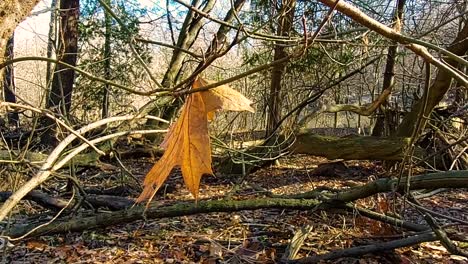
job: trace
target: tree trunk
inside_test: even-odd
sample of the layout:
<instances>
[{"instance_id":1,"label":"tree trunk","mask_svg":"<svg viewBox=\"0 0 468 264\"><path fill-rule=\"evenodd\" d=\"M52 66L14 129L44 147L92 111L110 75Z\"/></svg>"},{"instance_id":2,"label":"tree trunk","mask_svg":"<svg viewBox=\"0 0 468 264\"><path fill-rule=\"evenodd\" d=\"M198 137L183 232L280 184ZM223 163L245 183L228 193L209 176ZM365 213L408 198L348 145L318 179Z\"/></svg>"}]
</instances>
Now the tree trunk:
<instances>
[{"instance_id":1,"label":"tree trunk","mask_svg":"<svg viewBox=\"0 0 468 264\"><path fill-rule=\"evenodd\" d=\"M231 30L231 28L225 25L221 25L211 41L211 42L204 54L204 59L200 62L195 70L192 75L201 73L209 66L218 58L223 55L231 49L233 45L229 45L226 40L227 40L227 35ZM234 18L236 13L239 13L243 6L246 0L235 0L233 4L232 8L228 11L223 21L230 23Z\"/></svg>"},{"instance_id":2,"label":"tree trunk","mask_svg":"<svg viewBox=\"0 0 468 264\"><path fill-rule=\"evenodd\" d=\"M47 58L52 58L54 54L57 47L58 36L57 31L57 20L58 4L57 0L52 0L51 5L51 13L49 25L49 29L47 47ZM47 93L46 98L48 98L50 90L51 80L53 76L53 72L55 68L55 64L51 62L47 62L46 75L46 85Z\"/></svg>"},{"instance_id":3,"label":"tree trunk","mask_svg":"<svg viewBox=\"0 0 468 264\"><path fill-rule=\"evenodd\" d=\"M271 135L276 129L281 119L281 109L282 105L281 100L281 91L283 75L287 64L287 62L275 65L272 69L270 89L268 104L268 112L266 132L266 136ZM296 0L287 0L282 2L282 7L280 11L284 14L280 16L277 31L277 36L289 36L291 32L295 12ZM284 45L285 43L281 41L277 41L275 45L273 62L284 58L288 56Z\"/></svg>"},{"instance_id":4,"label":"tree trunk","mask_svg":"<svg viewBox=\"0 0 468 264\"><path fill-rule=\"evenodd\" d=\"M60 3L60 24L59 43L57 52L57 56L59 60L71 65L76 66L78 47L78 30L79 8L79 0L61 0ZM71 98L73 90L73 86L75 78L75 74L74 70L67 68L60 64L58 64L53 76L51 92L47 101L46 107L53 110L57 113L66 117L68 116L71 104Z\"/></svg>"},{"instance_id":5,"label":"tree trunk","mask_svg":"<svg viewBox=\"0 0 468 264\"><path fill-rule=\"evenodd\" d=\"M76 66L78 47L78 30L79 8L79 0L60 0L60 25L59 38L57 50L57 59L73 66ZM60 64L57 64L53 75L52 86L46 104L46 108L50 109L58 115L68 120L69 111L71 104L71 99L75 77L74 69L70 69ZM50 119L44 119L43 123L47 130L41 136L41 143L45 146L55 146L58 141L55 131L55 123Z\"/></svg>"},{"instance_id":6,"label":"tree trunk","mask_svg":"<svg viewBox=\"0 0 468 264\"><path fill-rule=\"evenodd\" d=\"M14 78L14 70L13 63L5 67L5 71L3 84L4 92L4 98L6 102L16 103L15 85ZM8 41L7 48L6 47L5 57L9 60L13 59L14 55L14 33ZM18 127L19 123L19 117L18 112L9 110L8 115L8 121L9 125L14 125L12 126Z\"/></svg>"},{"instance_id":7,"label":"tree trunk","mask_svg":"<svg viewBox=\"0 0 468 264\"><path fill-rule=\"evenodd\" d=\"M184 22L180 31L176 46L182 49L189 50L192 46L197 38L204 21L202 16L191 10L189 10L186 15ZM170 88L174 86L178 79L182 70L184 60L187 54L178 49L173 49L173 52L169 66L164 75L162 82L162 86L166 88ZM150 115L160 116L162 118L168 120L172 119L181 105L180 100L174 100L167 98L162 98L161 102L153 109L149 111ZM147 127L165 128L167 125L155 120L149 119L146 124ZM215 3L215 0L208 0L204 5L203 12L208 13L211 11ZM158 139L161 135L147 135L147 139L154 141ZM192 0L191 5L195 7L199 6L201 0Z\"/></svg>"},{"instance_id":8,"label":"tree trunk","mask_svg":"<svg viewBox=\"0 0 468 264\"><path fill-rule=\"evenodd\" d=\"M110 14L105 10L105 31L104 56L104 76L106 80L111 80L111 40L112 22ZM107 118L109 115L109 93L110 85L106 83L103 90L102 111L101 118ZM110 0L106 0L106 2L110 7Z\"/></svg>"},{"instance_id":9,"label":"tree trunk","mask_svg":"<svg viewBox=\"0 0 468 264\"><path fill-rule=\"evenodd\" d=\"M391 91L394 85L394 77L395 73L394 68L398 51L398 44L394 42L388 49L387 59L385 68L382 91L389 90ZM391 112L386 112L385 108L377 118L376 123L372 132L372 136L387 136L391 134L394 134L394 130L397 124L391 124L392 118L387 118ZM396 31L400 32L403 27L403 23L404 7L406 0L398 0L394 16L393 18L394 28ZM386 104L382 104L382 108L384 108Z\"/></svg>"}]
</instances>

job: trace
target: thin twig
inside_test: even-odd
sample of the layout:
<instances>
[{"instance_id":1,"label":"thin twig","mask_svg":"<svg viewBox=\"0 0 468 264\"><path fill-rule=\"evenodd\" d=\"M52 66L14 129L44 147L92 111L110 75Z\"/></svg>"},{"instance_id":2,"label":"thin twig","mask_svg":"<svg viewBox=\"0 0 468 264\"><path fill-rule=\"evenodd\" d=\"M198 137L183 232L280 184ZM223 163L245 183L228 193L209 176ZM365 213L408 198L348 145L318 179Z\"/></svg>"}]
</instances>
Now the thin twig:
<instances>
[{"instance_id":1,"label":"thin twig","mask_svg":"<svg viewBox=\"0 0 468 264\"><path fill-rule=\"evenodd\" d=\"M5 62L0 63L0 70L8 65L13 64L18 62L29 61L42 61L54 63L59 64L67 68L72 69L91 80L101 82L124 90L134 94L146 96L151 95L158 93L167 94L172 89L160 88L154 89L145 92L136 90L128 87L96 76L81 69L77 67L61 61L56 59L50 58L31 56L27 56L25 57L19 57L9 60L3 61Z\"/></svg>"}]
</instances>

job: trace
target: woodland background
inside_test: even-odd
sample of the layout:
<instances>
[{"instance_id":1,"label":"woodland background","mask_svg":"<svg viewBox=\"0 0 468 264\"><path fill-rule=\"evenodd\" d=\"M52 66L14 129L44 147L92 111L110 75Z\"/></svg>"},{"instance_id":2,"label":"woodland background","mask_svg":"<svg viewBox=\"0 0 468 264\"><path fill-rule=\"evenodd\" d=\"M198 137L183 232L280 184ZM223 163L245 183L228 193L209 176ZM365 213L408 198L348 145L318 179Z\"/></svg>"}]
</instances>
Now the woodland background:
<instances>
[{"instance_id":1,"label":"woodland background","mask_svg":"<svg viewBox=\"0 0 468 264\"><path fill-rule=\"evenodd\" d=\"M322 260L343 263L379 262L400 263L466 262L468 210L466 206L468 182L468 79L466 54L468 50L468 2L452 0L436 1L399 0L395 1L205 0L130 1L110 0L3 0L0 4L0 66L3 83L0 105L0 202L3 261L166 262L314 263ZM133 206L141 192L150 202ZM251 112L217 111L215 119L207 123L213 109ZM212 108L206 94L212 94L219 104ZM167 169L169 176L157 174Z\"/></svg>"}]
</instances>

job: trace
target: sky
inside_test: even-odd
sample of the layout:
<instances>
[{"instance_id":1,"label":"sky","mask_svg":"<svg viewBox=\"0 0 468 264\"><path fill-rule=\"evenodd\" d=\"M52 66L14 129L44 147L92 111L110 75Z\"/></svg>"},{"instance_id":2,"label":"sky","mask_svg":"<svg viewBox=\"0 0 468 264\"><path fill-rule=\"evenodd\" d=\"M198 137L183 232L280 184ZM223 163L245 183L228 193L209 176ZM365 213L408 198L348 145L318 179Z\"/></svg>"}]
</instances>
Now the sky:
<instances>
[{"instance_id":1,"label":"sky","mask_svg":"<svg viewBox=\"0 0 468 264\"><path fill-rule=\"evenodd\" d=\"M46 44L48 31L48 26L50 19L50 12L41 12L48 8L46 1L41 1L36 7L33 11L33 13L39 13L41 14L31 16L29 17L19 25L15 31L15 40L17 45L23 45L37 40L39 43L42 38Z\"/></svg>"}]
</instances>

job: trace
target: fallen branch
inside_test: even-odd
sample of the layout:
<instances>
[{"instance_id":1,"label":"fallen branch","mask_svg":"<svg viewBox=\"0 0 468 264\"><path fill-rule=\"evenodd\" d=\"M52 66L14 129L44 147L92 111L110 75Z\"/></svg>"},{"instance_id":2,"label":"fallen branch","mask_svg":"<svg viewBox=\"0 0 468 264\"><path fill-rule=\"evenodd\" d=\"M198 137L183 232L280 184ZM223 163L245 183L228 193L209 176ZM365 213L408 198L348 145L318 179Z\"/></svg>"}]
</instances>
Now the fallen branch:
<instances>
[{"instance_id":1,"label":"fallen branch","mask_svg":"<svg viewBox=\"0 0 468 264\"><path fill-rule=\"evenodd\" d=\"M42 235L86 230L132 222L137 220L173 217L216 212L232 212L246 210L266 209L271 208L298 210L309 210L314 208L321 203L317 200L306 200L265 198L263 199L256 199L235 201L231 200L201 201L197 203L191 202L186 202L164 207L160 207L157 203L153 203L145 210L145 206L138 206L125 210L108 213L100 213L89 217L65 219L51 223L31 233L30 236L37 236ZM6 233L12 238L18 237L23 235L34 229L35 224L23 226L16 226Z\"/></svg>"},{"instance_id":2,"label":"fallen branch","mask_svg":"<svg viewBox=\"0 0 468 264\"><path fill-rule=\"evenodd\" d=\"M354 187L332 194L328 196L330 202L335 202L344 203L353 201L371 196L380 193L395 191L403 191L406 186L406 179L405 177L400 180L389 178L381 178L363 185ZM410 178L410 190L448 188L468 188L468 171L464 170L465 171L453 171L441 172L417 175ZM294 199L299 199L320 198L320 193L315 189L310 191L302 193L286 196L287 198ZM398 181L400 185L397 189L397 186Z\"/></svg>"},{"instance_id":3,"label":"fallen branch","mask_svg":"<svg viewBox=\"0 0 468 264\"><path fill-rule=\"evenodd\" d=\"M313 228L311 225L306 225L297 230L295 234L288 245L281 259L284 261L291 260L295 259L297 254L302 246L303 246L305 240Z\"/></svg>"},{"instance_id":4,"label":"fallen branch","mask_svg":"<svg viewBox=\"0 0 468 264\"><path fill-rule=\"evenodd\" d=\"M437 241L437 236L431 231L398 240L368 245L349 248L340 250L332 251L326 254L308 257L295 261L291 261L288 263L296 263L300 264L311 263L317 263L323 260L328 260L340 258L345 257L354 257L361 256L366 254L385 251L392 250L398 248L404 247L411 246L424 242Z\"/></svg>"},{"instance_id":5,"label":"fallen branch","mask_svg":"<svg viewBox=\"0 0 468 264\"><path fill-rule=\"evenodd\" d=\"M0 150L0 159L1 163L16 163L14 164L23 163L33 163L41 165L46 161L48 155L43 153L31 151L27 151L26 153L12 150ZM74 166L92 167L96 166L96 164L100 155L95 152L88 152L88 153L76 155L74 158L73 163Z\"/></svg>"},{"instance_id":6,"label":"fallen branch","mask_svg":"<svg viewBox=\"0 0 468 264\"><path fill-rule=\"evenodd\" d=\"M426 231L430 229L430 227L425 225L418 224L406 221L393 217L384 214L378 213L368 209L357 207L352 204L347 204L343 207L349 211L357 211L361 215L371 219L379 221L393 226L419 232L422 231Z\"/></svg>"},{"instance_id":7,"label":"fallen branch","mask_svg":"<svg viewBox=\"0 0 468 264\"><path fill-rule=\"evenodd\" d=\"M74 157L89 146L115 137L127 135L133 133L144 133L148 132L155 133L165 132L167 130L137 131L133 131L119 132L89 141L89 144L83 144L72 151L59 161L57 161L65 150L78 136L104 125L112 122L132 120L136 118L146 118L132 115L127 115L125 116L119 116L103 119L85 126L77 130L75 134L71 134L61 141L59 145L52 151L36 175L23 185L13 194L9 198L0 208L0 221L4 219L20 200L35 188L48 179L51 174L66 164Z\"/></svg>"},{"instance_id":8,"label":"fallen branch","mask_svg":"<svg viewBox=\"0 0 468 264\"><path fill-rule=\"evenodd\" d=\"M197 204L192 202L186 202L164 207L159 207L153 204L145 211L144 207L139 206L124 210L108 213L101 213L93 216L76 219L66 219L52 223L36 231L32 235L37 235L75 231L104 227L145 219L172 217L217 212L229 212L272 208L296 210L324 209L341 208L346 207L348 202L371 196L378 193L393 191L392 186L396 186L396 179L379 179L364 185L352 188L330 195L325 193L321 196L317 196L317 191L310 192L316 199L308 197L306 192L297 198L269 198L235 201L229 200L207 201L201 201ZM468 171L453 171L451 172L426 174L412 177L409 185L412 190L446 187L451 188L468 188ZM369 210L359 209L361 215L413 230L426 230L426 226L418 225L375 213ZM9 232L9 236L14 237L20 236L33 229L36 225L16 226ZM403 189L406 181L402 180L399 189ZM352 205L347 210L355 210Z\"/></svg>"},{"instance_id":9,"label":"fallen branch","mask_svg":"<svg viewBox=\"0 0 468 264\"><path fill-rule=\"evenodd\" d=\"M452 188L468 188L468 171L452 171L424 174L411 177L409 182L410 184L410 190L425 189ZM358 187L351 188L347 191L340 192L333 196L332 199L341 202L345 202L356 201L354 200L365 198L378 193L393 191L404 191L406 187L406 178L402 178L400 181L397 179L382 178Z\"/></svg>"},{"instance_id":10,"label":"fallen branch","mask_svg":"<svg viewBox=\"0 0 468 264\"><path fill-rule=\"evenodd\" d=\"M64 208L67 204L68 201L64 199L53 197L47 194L40 191L32 190L34 191L29 192L25 197L26 200L30 200L35 202L43 207L50 209L57 210ZM0 202L4 202L14 193L7 191L3 192L0 192Z\"/></svg>"},{"instance_id":11,"label":"fallen branch","mask_svg":"<svg viewBox=\"0 0 468 264\"><path fill-rule=\"evenodd\" d=\"M96 195L88 194L85 199L88 202L93 206L97 208L98 207L106 207L110 209L111 210L123 210L123 209L131 207L136 202L132 199L131 199L124 197L109 195Z\"/></svg>"},{"instance_id":12,"label":"fallen branch","mask_svg":"<svg viewBox=\"0 0 468 264\"><path fill-rule=\"evenodd\" d=\"M120 210L131 207L134 203L135 200L119 196L109 195L103 195L87 194L85 198L87 202L96 208L101 207L106 207L112 210ZM65 208L69 203L68 199L58 197L54 197L47 194L41 191L33 190L25 196L25 199L33 201L45 208L55 210L59 210ZM12 194L12 192L7 191L5 192L0 192L0 202L5 202Z\"/></svg>"}]
</instances>

